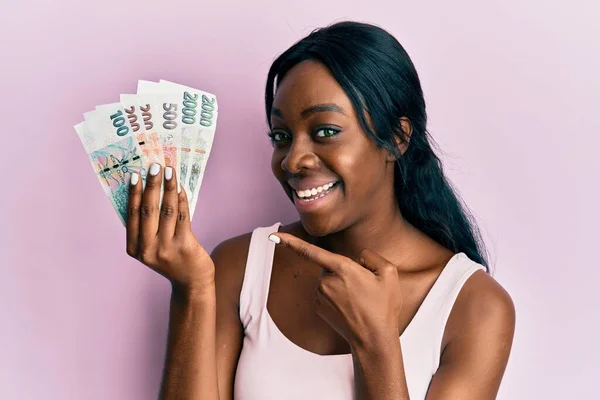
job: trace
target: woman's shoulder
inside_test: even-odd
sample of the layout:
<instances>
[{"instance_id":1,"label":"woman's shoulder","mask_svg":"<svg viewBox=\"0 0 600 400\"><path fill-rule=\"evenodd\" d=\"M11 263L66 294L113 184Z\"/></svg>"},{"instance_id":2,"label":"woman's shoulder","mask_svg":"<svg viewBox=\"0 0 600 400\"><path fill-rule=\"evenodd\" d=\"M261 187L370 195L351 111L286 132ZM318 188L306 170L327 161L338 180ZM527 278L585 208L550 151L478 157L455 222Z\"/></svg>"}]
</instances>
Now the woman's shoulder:
<instances>
[{"instance_id":1,"label":"woman's shoulder","mask_svg":"<svg viewBox=\"0 0 600 400\"><path fill-rule=\"evenodd\" d=\"M272 225L260 226L251 231L227 239L218 244L210 254L215 266L215 277L217 288L225 289L227 292L231 292L234 296L239 297L244 277L246 265L253 233L262 230L267 230L272 227L276 228L278 223Z\"/></svg>"},{"instance_id":2,"label":"woman's shoulder","mask_svg":"<svg viewBox=\"0 0 600 400\"><path fill-rule=\"evenodd\" d=\"M211 257L215 267L215 285L218 301L226 300L226 303L237 304L243 283L246 261L252 232L248 232L225 240L216 246L211 253Z\"/></svg>"},{"instance_id":3,"label":"woman's shoulder","mask_svg":"<svg viewBox=\"0 0 600 400\"><path fill-rule=\"evenodd\" d=\"M236 264L240 261L246 259L248 252L250 242L253 232L249 232L233 237L227 239L218 244L211 253L211 256L215 264L220 263L230 264L232 263Z\"/></svg>"},{"instance_id":4,"label":"woman's shoulder","mask_svg":"<svg viewBox=\"0 0 600 400\"><path fill-rule=\"evenodd\" d=\"M457 314L461 314L467 320L474 320L503 318L515 314L515 309L514 304L510 295L504 287L489 274L482 270L474 272L465 283L456 301Z\"/></svg>"},{"instance_id":5,"label":"woman's shoulder","mask_svg":"<svg viewBox=\"0 0 600 400\"><path fill-rule=\"evenodd\" d=\"M465 346L481 346L501 343L505 344L512 343L515 327L516 313L513 301L507 290L489 274L482 270L477 270L467 279L457 297L447 322L444 338L445 345L456 343L455 347L459 347L466 351Z\"/></svg>"},{"instance_id":6,"label":"woman's shoulder","mask_svg":"<svg viewBox=\"0 0 600 400\"><path fill-rule=\"evenodd\" d=\"M272 227L276 227L278 223L271 225L259 226L249 232L244 233L227 239L218 244L211 253L212 259L217 258L221 261L233 262L237 264L241 261L245 262L247 258L252 237L255 232Z\"/></svg>"}]
</instances>

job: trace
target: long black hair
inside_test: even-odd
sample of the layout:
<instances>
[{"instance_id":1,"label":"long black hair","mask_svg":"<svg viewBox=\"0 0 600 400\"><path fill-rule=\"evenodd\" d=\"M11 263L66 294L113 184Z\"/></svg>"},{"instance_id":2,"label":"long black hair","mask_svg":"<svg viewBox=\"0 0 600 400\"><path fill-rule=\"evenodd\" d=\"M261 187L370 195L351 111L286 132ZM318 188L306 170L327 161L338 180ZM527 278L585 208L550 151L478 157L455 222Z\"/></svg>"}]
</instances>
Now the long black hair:
<instances>
[{"instance_id":1,"label":"long black hair","mask_svg":"<svg viewBox=\"0 0 600 400\"><path fill-rule=\"evenodd\" d=\"M357 113L361 126L371 139L397 157L394 173L395 192L401 213L406 220L440 244L456 253L463 252L472 260L483 265L489 270L485 246L474 218L443 172L442 164L431 145L433 141L426 128L427 119L425 102L419 78L411 59L398 41L386 31L374 25L355 22L341 22L314 31L296 43L274 61L268 73L265 96L267 120L269 125L276 86L294 66L306 60L316 60L327 67L349 97ZM410 121L412 129L410 133L403 130L401 123L402 116ZM398 148L397 140L409 144L403 155Z\"/></svg>"}]
</instances>

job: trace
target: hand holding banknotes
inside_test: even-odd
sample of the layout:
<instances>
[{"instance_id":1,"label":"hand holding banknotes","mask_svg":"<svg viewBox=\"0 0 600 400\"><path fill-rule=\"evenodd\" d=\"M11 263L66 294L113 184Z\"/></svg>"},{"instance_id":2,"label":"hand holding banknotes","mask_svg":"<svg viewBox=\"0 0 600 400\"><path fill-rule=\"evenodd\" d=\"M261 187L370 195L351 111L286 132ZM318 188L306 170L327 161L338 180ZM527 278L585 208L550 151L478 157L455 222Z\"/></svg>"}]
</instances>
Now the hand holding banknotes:
<instances>
[{"instance_id":1,"label":"hand holding banknotes","mask_svg":"<svg viewBox=\"0 0 600 400\"><path fill-rule=\"evenodd\" d=\"M201 293L214 282L214 265L210 256L197 240L191 229L188 201L185 189L178 192L176 170L171 167L162 168L159 164L151 164L144 189L139 174L133 174L131 179L127 209L127 253L171 281L172 285L189 293ZM163 189L162 204L160 203L161 189Z\"/></svg>"},{"instance_id":2,"label":"hand holding banknotes","mask_svg":"<svg viewBox=\"0 0 600 400\"><path fill-rule=\"evenodd\" d=\"M84 113L85 121L75 125L75 129L87 153L95 173L118 216L127 229L127 253L170 280L174 287L197 292L209 287L215 273L211 258L195 238L190 225L215 134L218 111L216 96L210 93L164 80L157 82L139 80L137 94L122 94L119 102L96 106L95 110Z\"/></svg>"}]
</instances>

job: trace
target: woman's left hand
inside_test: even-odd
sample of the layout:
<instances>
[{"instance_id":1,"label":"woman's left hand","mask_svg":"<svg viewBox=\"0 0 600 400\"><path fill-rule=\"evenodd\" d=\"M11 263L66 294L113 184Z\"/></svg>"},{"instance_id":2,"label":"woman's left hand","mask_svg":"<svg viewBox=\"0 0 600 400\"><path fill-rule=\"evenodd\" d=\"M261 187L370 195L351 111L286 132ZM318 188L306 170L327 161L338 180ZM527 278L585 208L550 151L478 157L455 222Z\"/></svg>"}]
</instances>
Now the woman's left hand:
<instances>
[{"instance_id":1,"label":"woman's left hand","mask_svg":"<svg viewBox=\"0 0 600 400\"><path fill-rule=\"evenodd\" d=\"M290 234L277 232L269 237L276 236L281 239L281 243L294 251L302 258L313 262L323 268L323 273L317 289L315 302L318 314L342 336L353 348L374 345L381 339L388 340L399 337L398 317L403 303L399 278L396 266L375 252L367 249L362 250L356 260L333 253L308 243Z\"/></svg>"}]
</instances>

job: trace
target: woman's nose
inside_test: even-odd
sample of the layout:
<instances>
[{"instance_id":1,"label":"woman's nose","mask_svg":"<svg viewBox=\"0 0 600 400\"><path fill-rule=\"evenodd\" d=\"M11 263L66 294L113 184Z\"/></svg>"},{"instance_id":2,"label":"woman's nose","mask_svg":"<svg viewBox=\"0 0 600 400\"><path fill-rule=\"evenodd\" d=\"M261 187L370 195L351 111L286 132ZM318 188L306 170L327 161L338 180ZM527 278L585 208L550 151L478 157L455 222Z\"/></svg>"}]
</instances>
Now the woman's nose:
<instances>
[{"instance_id":1,"label":"woman's nose","mask_svg":"<svg viewBox=\"0 0 600 400\"><path fill-rule=\"evenodd\" d=\"M318 163L318 158L314 152L310 139L299 137L293 140L288 152L281 162L281 167L285 172L296 173L303 169L312 169L316 167Z\"/></svg>"}]
</instances>

